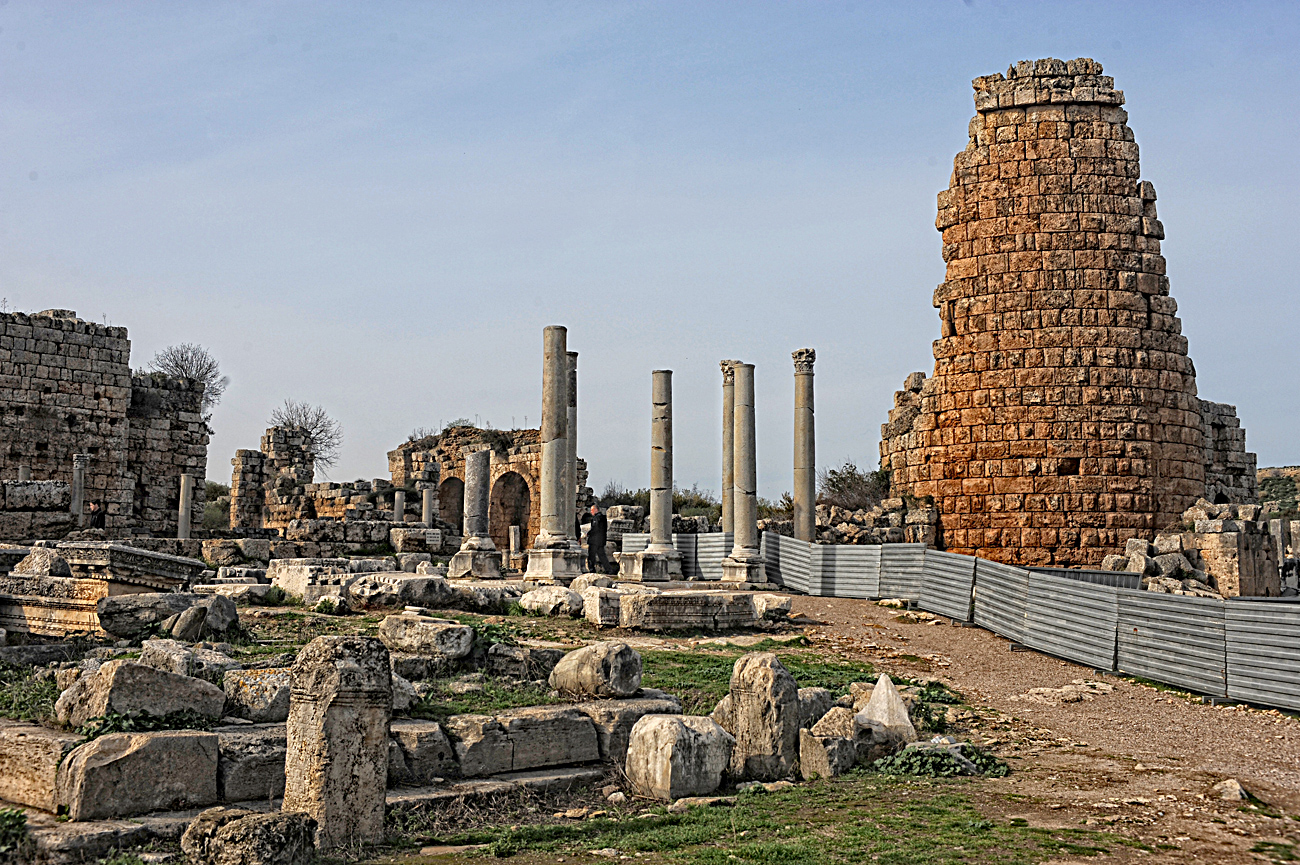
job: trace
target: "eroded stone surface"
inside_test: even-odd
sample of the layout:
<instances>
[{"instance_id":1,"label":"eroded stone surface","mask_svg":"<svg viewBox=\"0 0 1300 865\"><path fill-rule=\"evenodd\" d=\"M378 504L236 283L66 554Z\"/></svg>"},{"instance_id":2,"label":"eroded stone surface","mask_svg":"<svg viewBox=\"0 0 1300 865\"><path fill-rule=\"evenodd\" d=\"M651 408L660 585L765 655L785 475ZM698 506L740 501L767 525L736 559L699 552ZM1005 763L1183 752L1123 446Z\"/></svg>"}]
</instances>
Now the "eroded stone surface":
<instances>
[{"instance_id":1,"label":"eroded stone surface","mask_svg":"<svg viewBox=\"0 0 1300 865\"><path fill-rule=\"evenodd\" d=\"M286 728L283 723L273 724L257 724L217 729L219 753L218 768L218 790L221 800L229 802L270 799L283 796L285 788Z\"/></svg>"},{"instance_id":2,"label":"eroded stone surface","mask_svg":"<svg viewBox=\"0 0 1300 865\"><path fill-rule=\"evenodd\" d=\"M58 766L67 754L82 740L76 733L58 731L27 723L0 721L0 799L14 803L53 812L57 806L55 791Z\"/></svg>"},{"instance_id":3,"label":"eroded stone surface","mask_svg":"<svg viewBox=\"0 0 1300 865\"><path fill-rule=\"evenodd\" d=\"M285 812L260 813L234 808L214 808L201 813L188 827L181 840L181 848L193 865L307 865L315 859L316 821L306 814Z\"/></svg>"},{"instance_id":4,"label":"eroded stone surface","mask_svg":"<svg viewBox=\"0 0 1300 865\"><path fill-rule=\"evenodd\" d=\"M279 723L287 720L290 698L290 668L269 668L253 670L231 670L224 675L222 684L226 695L226 705L225 714L258 723Z\"/></svg>"},{"instance_id":5,"label":"eroded stone surface","mask_svg":"<svg viewBox=\"0 0 1300 865\"><path fill-rule=\"evenodd\" d=\"M211 804L217 801L218 737L213 733L193 731L164 731L145 733L118 733L101 736L74 749L58 769L57 798L73 821L129 816L159 810L180 810Z\"/></svg>"},{"instance_id":6,"label":"eroded stone surface","mask_svg":"<svg viewBox=\"0 0 1300 865\"><path fill-rule=\"evenodd\" d=\"M188 710L213 719L221 717L226 698L225 691L210 682L122 660L105 662L94 674L80 676L59 698L55 705L56 716L61 723L77 728L91 719L112 712L125 715L142 715L161 716Z\"/></svg>"},{"instance_id":7,"label":"eroded stone surface","mask_svg":"<svg viewBox=\"0 0 1300 865\"><path fill-rule=\"evenodd\" d=\"M474 633L472 628L452 622L408 613L387 616L379 625L379 637L388 648L395 651L429 655L441 655L454 659L465 657L472 649Z\"/></svg>"},{"instance_id":8,"label":"eroded stone surface","mask_svg":"<svg viewBox=\"0 0 1300 865\"><path fill-rule=\"evenodd\" d=\"M562 658L550 675L550 687L565 693L602 697L628 697L636 693L640 687L642 667L640 655L624 642L599 642L569 653Z\"/></svg>"},{"instance_id":9,"label":"eroded stone surface","mask_svg":"<svg viewBox=\"0 0 1300 865\"><path fill-rule=\"evenodd\" d=\"M773 653L751 653L740 657L734 665L729 689L732 730L736 743L732 756L731 772L737 778L764 781L782 780L797 770L801 717L797 683Z\"/></svg>"},{"instance_id":10,"label":"eroded stone surface","mask_svg":"<svg viewBox=\"0 0 1300 865\"><path fill-rule=\"evenodd\" d=\"M639 795L668 801L684 797L706 795L718 789L731 760L735 740L712 719L698 716L666 715L647 715L638 720L631 733L626 760L626 775Z\"/></svg>"},{"instance_id":11,"label":"eroded stone surface","mask_svg":"<svg viewBox=\"0 0 1300 865\"><path fill-rule=\"evenodd\" d=\"M242 664L223 653L208 649L192 647L173 639L144 641L138 663L161 670L205 680L220 686L229 671L241 669Z\"/></svg>"}]
</instances>

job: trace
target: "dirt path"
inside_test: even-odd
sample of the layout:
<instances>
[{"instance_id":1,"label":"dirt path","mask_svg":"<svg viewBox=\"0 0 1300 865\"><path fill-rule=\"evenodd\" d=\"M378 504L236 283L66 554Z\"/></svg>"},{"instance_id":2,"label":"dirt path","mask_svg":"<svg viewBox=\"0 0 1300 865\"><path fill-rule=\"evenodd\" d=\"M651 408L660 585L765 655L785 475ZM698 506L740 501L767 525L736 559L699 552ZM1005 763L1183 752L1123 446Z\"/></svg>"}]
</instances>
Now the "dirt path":
<instances>
[{"instance_id":1,"label":"dirt path","mask_svg":"<svg viewBox=\"0 0 1300 865\"><path fill-rule=\"evenodd\" d=\"M1202 704L1198 698L1153 688L1033 652L1011 652L1009 642L982 629L951 627L946 619L912 622L898 611L860 600L796 597L792 614L819 623L806 629L816 648L870 661L881 668L917 677L932 676L953 685L971 705L988 708L959 724L1011 762L1016 772L994 785L1022 797L1032 822L1057 818L1060 825L1106 826L1167 853L1143 858L1176 861L1257 862L1269 857L1250 851L1259 844L1278 844L1273 859L1296 854L1291 846L1300 841L1300 822L1283 815L1300 814L1300 720L1279 712ZM1235 777L1263 803L1224 802L1211 786ZM1029 694L1034 688L1059 689L1079 681L1098 684L1059 693Z\"/></svg>"}]
</instances>

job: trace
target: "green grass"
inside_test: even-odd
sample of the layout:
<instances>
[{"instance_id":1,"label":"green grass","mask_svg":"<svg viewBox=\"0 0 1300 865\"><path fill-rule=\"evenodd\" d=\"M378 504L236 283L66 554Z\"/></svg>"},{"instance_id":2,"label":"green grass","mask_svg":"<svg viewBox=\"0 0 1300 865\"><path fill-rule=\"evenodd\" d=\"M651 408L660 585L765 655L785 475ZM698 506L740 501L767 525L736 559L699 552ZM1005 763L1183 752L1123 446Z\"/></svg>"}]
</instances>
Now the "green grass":
<instances>
[{"instance_id":1,"label":"green grass","mask_svg":"<svg viewBox=\"0 0 1300 865\"><path fill-rule=\"evenodd\" d=\"M53 678L38 679L33 668L0 663L0 717L35 722L45 721L54 718L54 705L59 695L59 690Z\"/></svg>"},{"instance_id":2,"label":"green grass","mask_svg":"<svg viewBox=\"0 0 1300 865\"><path fill-rule=\"evenodd\" d=\"M427 680L433 689L422 701L411 709L411 717L437 720L442 723L453 714L489 714L528 706L553 704L566 702L558 698L549 696L549 689L526 683L517 684L508 680L485 677L482 691L460 694L452 693L448 688L455 679L449 678Z\"/></svg>"},{"instance_id":3,"label":"green grass","mask_svg":"<svg viewBox=\"0 0 1300 865\"><path fill-rule=\"evenodd\" d=\"M1251 848L1251 852L1260 854L1273 862L1290 862L1300 860L1300 855L1297 851L1295 845L1287 842L1276 842L1262 841L1257 843Z\"/></svg>"},{"instance_id":4,"label":"green grass","mask_svg":"<svg viewBox=\"0 0 1300 865\"><path fill-rule=\"evenodd\" d=\"M659 811L656 817L614 817L572 822L494 827L417 839L420 844L487 844L482 850L450 858L449 862L489 856L520 857L521 863L554 861L555 856L609 848L648 862L669 862L687 865L733 865L739 863L782 863L788 865L877 862L889 865L946 865L950 863L1036 863L1061 855L1092 857L1134 843L1107 833L1081 829L1046 829L1018 821L988 819L974 804L961 781L894 779L859 772L830 781L817 782L779 793L741 793L734 808L697 808L680 815Z\"/></svg>"}]
</instances>

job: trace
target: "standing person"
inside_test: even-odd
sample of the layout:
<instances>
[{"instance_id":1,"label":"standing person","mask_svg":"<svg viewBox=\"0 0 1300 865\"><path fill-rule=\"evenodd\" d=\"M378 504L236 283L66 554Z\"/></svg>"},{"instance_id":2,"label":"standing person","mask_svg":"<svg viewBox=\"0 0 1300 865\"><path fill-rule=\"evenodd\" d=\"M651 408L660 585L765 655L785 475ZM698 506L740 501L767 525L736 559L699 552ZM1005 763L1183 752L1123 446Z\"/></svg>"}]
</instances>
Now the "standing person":
<instances>
[{"instance_id":1,"label":"standing person","mask_svg":"<svg viewBox=\"0 0 1300 865\"><path fill-rule=\"evenodd\" d=\"M606 546L608 522L606 516L602 513L597 505L593 504L590 509L590 526L587 537L588 543L588 554L587 565L589 571L607 574L609 569L609 564L606 552Z\"/></svg>"},{"instance_id":2,"label":"standing person","mask_svg":"<svg viewBox=\"0 0 1300 865\"><path fill-rule=\"evenodd\" d=\"M92 500L89 504L89 513L88 528L97 529L101 529L105 528L105 524L106 516L105 512L99 503Z\"/></svg>"}]
</instances>

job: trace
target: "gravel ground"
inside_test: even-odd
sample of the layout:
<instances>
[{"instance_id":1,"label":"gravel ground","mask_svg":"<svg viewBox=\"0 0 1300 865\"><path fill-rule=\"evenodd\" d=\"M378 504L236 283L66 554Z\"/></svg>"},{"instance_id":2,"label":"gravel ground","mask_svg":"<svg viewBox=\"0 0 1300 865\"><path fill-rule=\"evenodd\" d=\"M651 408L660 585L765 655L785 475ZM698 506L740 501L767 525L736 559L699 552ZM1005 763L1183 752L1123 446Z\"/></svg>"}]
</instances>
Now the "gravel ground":
<instances>
[{"instance_id":1,"label":"gravel ground","mask_svg":"<svg viewBox=\"0 0 1300 865\"><path fill-rule=\"evenodd\" d=\"M1101 826L1158 849L1158 853L1131 852L1144 861L1256 862L1300 857L1300 821L1287 815L1300 815L1300 720L1277 711L1203 704L1197 696L1156 688L1030 651L1011 651L1008 641L982 629L952 627L947 619L886 608L869 601L798 596L792 610L816 648L870 661L881 669L915 677L937 677L962 693L975 712L958 727L1008 760L1016 771L987 789L1024 796L1024 815L1036 823ZM1257 799L1251 802L1221 800L1213 784L1235 778ZM1035 688L1054 690L1031 695Z\"/></svg>"}]
</instances>

